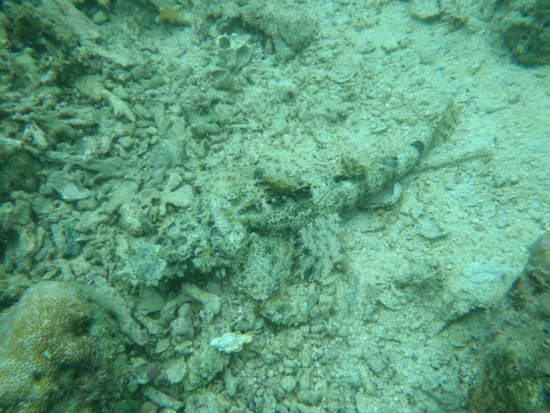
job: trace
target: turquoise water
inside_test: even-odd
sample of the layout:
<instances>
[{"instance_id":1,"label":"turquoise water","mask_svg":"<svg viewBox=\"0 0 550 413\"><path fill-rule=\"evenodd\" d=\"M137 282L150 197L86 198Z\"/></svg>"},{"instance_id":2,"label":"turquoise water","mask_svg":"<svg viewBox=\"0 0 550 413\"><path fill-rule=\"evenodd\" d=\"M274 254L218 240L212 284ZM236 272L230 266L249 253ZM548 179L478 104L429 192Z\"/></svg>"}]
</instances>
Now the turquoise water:
<instances>
[{"instance_id":1,"label":"turquoise water","mask_svg":"<svg viewBox=\"0 0 550 413\"><path fill-rule=\"evenodd\" d=\"M526 2L416 0L411 2L375 0L306 1L35 0L23 3L3 0L0 18L0 91L0 225L2 260L0 283L0 411L11 412L434 412L548 412L548 273L545 238L529 249L548 228L550 111L546 0Z\"/></svg>"}]
</instances>

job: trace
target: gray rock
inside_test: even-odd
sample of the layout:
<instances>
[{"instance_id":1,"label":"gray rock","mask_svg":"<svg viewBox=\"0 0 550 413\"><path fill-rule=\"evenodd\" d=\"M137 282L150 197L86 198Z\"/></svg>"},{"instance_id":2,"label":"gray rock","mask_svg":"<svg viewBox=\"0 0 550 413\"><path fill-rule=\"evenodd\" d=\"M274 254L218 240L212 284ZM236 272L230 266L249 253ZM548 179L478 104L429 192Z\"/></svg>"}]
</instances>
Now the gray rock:
<instances>
[{"instance_id":1,"label":"gray rock","mask_svg":"<svg viewBox=\"0 0 550 413\"><path fill-rule=\"evenodd\" d=\"M48 183L55 191L59 193L63 200L69 202L73 202L88 198L91 194L89 190L82 187L78 181L68 173L64 171L53 172L49 177Z\"/></svg>"},{"instance_id":2,"label":"gray rock","mask_svg":"<svg viewBox=\"0 0 550 413\"><path fill-rule=\"evenodd\" d=\"M315 38L315 23L313 22L311 17L302 15L294 15L280 21L278 25L279 32L284 41L296 52L298 52L308 46Z\"/></svg>"},{"instance_id":3,"label":"gray rock","mask_svg":"<svg viewBox=\"0 0 550 413\"><path fill-rule=\"evenodd\" d=\"M378 376L385 371L389 363L387 359L384 355L380 354L373 354L375 355L370 355L366 357L366 362L368 366L373 373Z\"/></svg>"},{"instance_id":4,"label":"gray rock","mask_svg":"<svg viewBox=\"0 0 550 413\"><path fill-rule=\"evenodd\" d=\"M286 376L282 378L280 382L281 386L285 391L290 393L291 392L296 388L297 382L296 378L293 376Z\"/></svg>"},{"instance_id":5,"label":"gray rock","mask_svg":"<svg viewBox=\"0 0 550 413\"><path fill-rule=\"evenodd\" d=\"M410 14L415 18L422 20L432 20L438 17L441 13L441 9L438 0L413 0L410 5Z\"/></svg>"},{"instance_id":6,"label":"gray rock","mask_svg":"<svg viewBox=\"0 0 550 413\"><path fill-rule=\"evenodd\" d=\"M252 342L252 336L243 334L235 333L227 333L222 336L214 338L210 343L210 345L217 348L220 352L231 353L238 352L242 350L244 344Z\"/></svg>"},{"instance_id":7,"label":"gray rock","mask_svg":"<svg viewBox=\"0 0 550 413\"><path fill-rule=\"evenodd\" d=\"M311 406L318 406L321 402L323 398L323 392L319 391L311 390L300 390L297 394L298 401L306 405Z\"/></svg>"}]
</instances>

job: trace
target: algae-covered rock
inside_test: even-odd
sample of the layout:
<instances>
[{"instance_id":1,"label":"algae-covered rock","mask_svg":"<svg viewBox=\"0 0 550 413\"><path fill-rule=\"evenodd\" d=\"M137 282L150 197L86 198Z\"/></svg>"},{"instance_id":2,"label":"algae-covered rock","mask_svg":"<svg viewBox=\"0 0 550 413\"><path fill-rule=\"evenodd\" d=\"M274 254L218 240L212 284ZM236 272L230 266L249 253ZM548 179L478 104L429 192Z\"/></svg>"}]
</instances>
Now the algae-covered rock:
<instances>
[{"instance_id":1,"label":"algae-covered rock","mask_svg":"<svg viewBox=\"0 0 550 413\"><path fill-rule=\"evenodd\" d=\"M168 24L186 26L191 26L195 23L196 18L195 14L188 12L177 7L172 8L168 7L160 7L159 11L159 15L156 17L155 22L161 24Z\"/></svg>"},{"instance_id":2,"label":"algae-covered rock","mask_svg":"<svg viewBox=\"0 0 550 413\"><path fill-rule=\"evenodd\" d=\"M514 57L519 63L530 66L546 64L550 63L550 0L512 0L509 5L511 12L502 20L501 27L501 31L505 40L508 44Z\"/></svg>"},{"instance_id":3,"label":"algae-covered rock","mask_svg":"<svg viewBox=\"0 0 550 413\"><path fill-rule=\"evenodd\" d=\"M203 121L199 121L190 125L189 129L192 135L200 139L207 137L207 136L219 134L221 130L217 124L213 123L208 123Z\"/></svg>"},{"instance_id":4,"label":"algae-covered rock","mask_svg":"<svg viewBox=\"0 0 550 413\"><path fill-rule=\"evenodd\" d=\"M546 288L550 287L550 232L546 232L537 238L536 242L531 246L529 259L526 268L526 272L537 280L542 286Z\"/></svg>"},{"instance_id":5,"label":"algae-covered rock","mask_svg":"<svg viewBox=\"0 0 550 413\"><path fill-rule=\"evenodd\" d=\"M83 160L76 160L76 163L84 168L97 172L97 175L92 178L91 182L93 183L97 180L115 178L121 178L130 173L131 169L127 163L118 158L112 158L103 159L87 158Z\"/></svg>"},{"instance_id":6,"label":"algae-covered rock","mask_svg":"<svg viewBox=\"0 0 550 413\"><path fill-rule=\"evenodd\" d=\"M230 355L219 351L216 348L205 343L202 347L189 358L187 369L189 373L185 381L185 388L191 390L195 390L203 386L213 380L217 373L221 372L226 367L230 360Z\"/></svg>"},{"instance_id":7,"label":"algae-covered rock","mask_svg":"<svg viewBox=\"0 0 550 413\"><path fill-rule=\"evenodd\" d=\"M522 274L502 301L487 317L491 321L488 327L487 338L488 345L478 376L471 384L468 403L468 411L472 413L499 413L503 412L526 413L548 413L548 394L550 394L550 362L548 355L550 344L550 333L545 327L549 315L547 305L550 269L550 231L539 236L531 248L528 262Z\"/></svg>"},{"instance_id":8,"label":"algae-covered rock","mask_svg":"<svg viewBox=\"0 0 550 413\"><path fill-rule=\"evenodd\" d=\"M3 314L0 326L0 410L4 412L40 412L46 407L50 396L59 391L59 377L63 370L76 368L78 364L91 357L94 347L94 339L86 333L86 328L91 321L92 310L86 301L79 297L77 290L70 286L59 282L42 282L31 287L25 292L17 304Z\"/></svg>"},{"instance_id":9,"label":"algae-covered rock","mask_svg":"<svg viewBox=\"0 0 550 413\"><path fill-rule=\"evenodd\" d=\"M48 181L49 185L58 192L62 199L68 202L73 202L88 198L91 194L89 190L82 187L80 183L75 178L65 171L58 171L51 174Z\"/></svg>"},{"instance_id":10,"label":"algae-covered rock","mask_svg":"<svg viewBox=\"0 0 550 413\"><path fill-rule=\"evenodd\" d=\"M38 190L39 182L39 172L42 167L41 163L34 157L28 153L20 152L8 157L4 163L0 163L0 202L4 202L9 198L9 194L13 191L21 190L31 194Z\"/></svg>"},{"instance_id":11,"label":"algae-covered rock","mask_svg":"<svg viewBox=\"0 0 550 413\"><path fill-rule=\"evenodd\" d=\"M35 42L40 43L40 39L44 36L51 39L55 39L55 43L63 45L70 48L87 41L92 41L99 38L100 34L93 22L69 0L53 0L47 1L33 0L24 2L12 1L5 1L4 3L7 14L14 22L14 32L23 38L27 39L34 38ZM32 29L33 36L30 35L29 30L30 26Z\"/></svg>"},{"instance_id":12,"label":"algae-covered rock","mask_svg":"<svg viewBox=\"0 0 550 413\"><path fill-rule=\"evenodd\" d=\"M311 44L315 38L316 34L315 20L309 16L302 14L294 14L288 15L281 16L278 25L279 33L285 42L296 52L300 51Z\"/></svg>"},{"instance_id":13,"label":"algae-covered rock","mask_svg":"<svg viewBox=\"0 0 550 413\"><path fill-rule=\"evenodd\" d=\"M307 321L309 314L309 309L308 302L302 299L295 297L286 297L284 298L270 299L262 303L260 313L264 317L277 325L284 326L293 326L305 323Z\"/></svg>"},{"instance_id":14,"label":"algae-covered rock","mask_svg":"<svg viewBox=\"0 0 550 413\"><path fill-rule=\"evenodd\" d=\"M483 379L470 390L469 398L468 411L472 413L498 413L503 412L526 413L548 413L547 395L550 390L550 382L548 378L548 363L540 359L541 354L536 355L539 363L535 364L533 358L518 346L512 346L508 348L503 348L491 354L487 360L487 364L483 373Z\"/></svg>"},{"instance_id":15,"label":"algae-covered rock","mask_svg":"<svg viewBox=\"0 0 550 413\"><path fill-rule=\"evenodd\" d=\"M163 254L160 246L152 243L143 238L137 238L130 242L126 258L124 261L124 268L120 271L120 276L133 285L143 284L148 285L156 285L168 274L165 270L167 263L163 258Z\"/></svg>"}]
</instances>

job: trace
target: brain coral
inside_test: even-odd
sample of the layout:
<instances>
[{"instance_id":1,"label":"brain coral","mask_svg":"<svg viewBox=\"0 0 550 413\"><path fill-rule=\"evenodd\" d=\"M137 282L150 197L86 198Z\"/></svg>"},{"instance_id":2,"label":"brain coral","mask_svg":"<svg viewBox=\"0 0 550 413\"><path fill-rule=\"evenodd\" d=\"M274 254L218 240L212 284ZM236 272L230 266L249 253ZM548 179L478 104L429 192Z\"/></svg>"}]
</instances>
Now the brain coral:
<instances>
[{"instance_id":1,"label":"brain coral","mask_svg":"<svg viewBox=\"0 0 550 413\"><path fill-rule=\"evenodd\" d=\"M59 282L41 282L27 289L17 304L5 311L0 320L0 412L40 412L45 410L48 400L59 387L59 374L68 370L77 363L84 361L91 356L93 348L93 338L86 333L85 328L91 321L92 311L87 302L80 298L77 290L69 285Z\"/></svg>"}]
</instances>

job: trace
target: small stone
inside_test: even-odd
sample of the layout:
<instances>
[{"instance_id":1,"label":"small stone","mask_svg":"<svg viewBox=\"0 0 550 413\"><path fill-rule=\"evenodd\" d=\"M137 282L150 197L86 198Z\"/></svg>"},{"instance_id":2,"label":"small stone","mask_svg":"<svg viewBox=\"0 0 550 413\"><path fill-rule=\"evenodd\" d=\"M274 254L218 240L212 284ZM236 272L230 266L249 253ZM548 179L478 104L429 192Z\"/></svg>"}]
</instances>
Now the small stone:
<instances>
[{"instance_id":1,"label":"small stone","mask_svg":"<svg viewBox=\"0 0 550 413\"><path fill-rule=\"evenodd\" d=\"M170 362L169 366L165 370L166 377L171 384L174 384L182 382L185 376L187 368L186 361L184 357L179 358L174 360Z\"/></svg>"},{"instance_id":2,"label":"small stone","mask_svg":"<svg viewBox=\"0 0 550 413\"><path fill-rule=\"evenodd\" d=\"M157 413L159 408L158 406L151 402L147 401L141 405L139 413Z\"/></svg>"},{"instance_id":3,"label":"small stone","mask_svg":"<svg viewBox=\"0 0 550 413\"><path fill-rule=\"evenodd\" d=\"M432 20L438 17L441 13L441 9L438 0L413 0L410 5L410 12L413 17L422 20Z\"/></svg>"},{"instance_id":4,"label":"small stone","mask_svg":"<svg viewBox=\"0 0 550 413\"><path fill-rule=\"evenodd\" d=\"M323 398L323 392L319 391L311 390L300 390L297 394L298 401L306 405L311 406L318 406L321 402Z\"/></svg>"},{"instance_id":5,"label":"small stone","mask_svg":"<svg viewBox=\"0 0 550 413\"><path fill-rule=\"evenodd\" d=\"M366 358L366 364L375 375L378 376L384 371L385 371L388 365L388 361L385 356L378 354L373 355L368 355Z\"/></svg>"},{"instance_id":6,"label":"small stone","mask_svg":"<svg viewBox=\"0 0 550 413\"><path fill-rule=\"evenodd\" d=\"M300 51L309 45L316 38L316 29L315 24L317 23L307 16L296 14L294 15L289 15L287 18L280 20L278 25L279 33L285 42L296 52Z\"/></svg>"},{"instance_id":7,"label":"small stone","mask_svg":"<svg viewBox=\"0 0 550 413\"><path fill-rule=\"evenodd\" d=\"M170 324L171 332L172 337L178 342L179 342L186 338L194 338L193 319L193 315L191 306L189 303L185 303L178 309L178 317L173 320Z\"/></svg>"},{"instance_id":8,"label":"small stone","mask_svg":"<svg viewBox=\"0 0 550 413\"><path fill-rule=\"evenodd\" d=\"M319 297L319 301L318 306L320 311L323 316L328 315L329 313L332 309L334 305L334 300L332 297L325 295L320 295Z\"/></svg>"},{"instance_id":9,"label":"small stone","mask_svg":"<svg viewBox=\"0 0 550 413\"><path fill-rule=\"evenodd\" d=\"M140 300L138 304L137 308L141 313L146 315L152 313L156 312L161 310L165 304L165 301L155 287L149 286L140 286L139 290Z\"/></svg>"},{"instance_id":10,"label":"small stone","mask_svg":"<svg viewBox=\"0 0 550 413\"><path fill-rule=\"evenodd\" d=\"M348 336L350 332L348 327L346 326L341 326L337 331L336 335L339 337L346 337Z\"/></svg>"},{"instance_id":11,"label":"small stone","mask_svg":"<svg viewBox=\"0 0 550 413\"><path fill-rule=\"evenodd\" d=\"M295 349L299 348L304 345L303 344L304 339L303 334L300 330L295 330L289 334L286 341L286 345L291 349Z\"/></svg>"},{"instance_id":12,"label":"small stone","mask_svg":"<svg viewBox=\"0 0 550 413\"><path fill-rule=\"evenodd\" d=\"M76 206L79 211L90 211L96 208L99 204L99 203L95 198L91 197L84 199L76 202Z\"/></svg>"},{"instance_id":13,"label":"small stone","mask_svg":"<svg viewBox=\"0 0 550 413\"><path fill-rule=\"evenodd\" d=\"M146 218L142 208L138 205L130 202L131 203L123 204L119 209L119 219L118 221L121 227L125 230L131 235L135 237L139 237L143 235L144 231L142 225L142 223Z\"/></svg>"},{"instance_id":14,"label":"small stone","mask_svg":"<svg viewBox=\"0 0 550 413\"><path fill-rule=\"evenodd\" d=\"M265 319L262 317L258 317L254 322L253 328L257 330L262 329L265 323Z\"/></svg>"},{"instance_id":15,"label":"small stone","mask_svg":"<svg viewBox=\"0 0 550 413\"><path fill-rule=\"evenodd\" d=\"M309 374L305 373L301 376L299 383L302 390L309 390L311 387L311 380Z\"/></svg>"},{"instance_id":16,"label":"small stone","mask_svg":"<svg viewBox=\"0 0 550 413\"><path fill-rule=\"evenodd\" d=\"M396 39L392 34L388 34L382 41L381 46L386 52L390 53L396 51L399 47L398 41Z\"/></svg>"},{"instance_id":17,"label":"small stone","mask_svg":"<svg viewBox=\"0 0 550 413\"><path fill-rule=\"evenodd\" d=\"M92 194L88 189L82 187L78 181L68 173L63 171L53 172L49 177L48 182L51 187L60 194L63 199L68 202L73 202L87 198Z\"/></svg>"},{"instance_id":18,"label":"small stone","mask_svg":"<svg viewBox=\"0 0 550 413\"><path fill-rule=\"evenodd\" d=\"M184 407L184 403L179 400L164 393L160 391L149 385L147 385L142 388L142 393L154 403L162 407L167 407L172 408L176 410L180 409Z\"/></svg>"},{"instance_id":19,"label":"small stone","mask_svg":"<svg viewBox=\"0 0 550 413\"><path fill-rule=\"evenodd\" d=\"M220 127L217 124L200 121L192 124L189 126L189 130L193 136L198 137L196 138L202 139L209 136L219 134L221 131Z\"/></svg>"},{"instance_id":20,"label":"small stone","mask_svg":"<svg viewBox=\"0 0 550 413\"><path fill-rule=\"evenodd\" d=\"M503 229L510 225L510 224L507 220L503 219L498 219L495 225L498 229Z\"/></svg>"},{"instance_id":21,"label":"small stone","mask_svg":"<svg viewBox=\"0 0 550 413\"><path fill-rule=\"evenodd\" d=\"M94 23L98 24L102 24L108 20L108 16L107 15L104 11L100 10L93 15L92 19Z\"/></svg>"},{"instance_id":22,"label":"small stone","mask_svg":"<svg viewBox=\"0 0 550 413\"><path fill-rule=\"evenodd\" d=\"M281 386L285 391L289 393L294 391L295 387L296 389L297 382L296 378L293 376L286 376L282 378L280 382Z\"/></svg>"},{"instance_id":23,"label":"small stone","mask_svg":"<svg viewBox=\"0 0 550 413\"><path fill-rule=\"evenodd\" d=\"M314 334L319 334L325 331L325 324L323 323L318 323L320 324L313 325L311 328L311 333Z\"/></svg>"},{"instance_id":24,"label":"small stone","mask_svg":"<svg viewBox=\"0 0 550 413\"><path fill-rule=\"evenodd\" d=\"M214 339L210 342L210 345L217 348L220 352L231 353L238 352L242 350L244 344L252 342L252 336L236 333L227 333L222 336Z\"/></svg>"},{"instance_id":25,"label":"small stone","mask_svg":"<svg viewBox=\"0 0 550 413\"><path fill-rule=\"evenodd\" d=\"M545 218L544 212L535 210L530 210L528 213L529 215L534 221L542 223L544 222L544 218Z\"/></svg>"},{"instance_id":26,"label":"small stone","mask_svg":"<svg viewBox=\"0 0 550 413\"><path fill-rule=\"evenodd\" d=\"M250 330L251 328L250 323L246 320L240 320L235 323L233 327L234 330L240 332L245 332Z\"/></svg>"},{"instance_id":27,"label":"small stone","mask_svg":"<svg viewBox=\"0 0 550 413\"><path fill-rule=\"evenodd\" d=\"M204 324L209 324L212 320L215 315L219 314L221 307L221 298L215 295L202 290L198 287L194 285L185 283L182 286L182 292L195 300L199 301L202 304L204 313L205 313L203 320Z\"/></svg>"},{"instance_id":28,"label":"small stone","mask_svg":"<svg viewBox=\"0 0 550 413\"><path fill-rule=\"evenodd\" d=\"M499 188L505 185L509 182L507 177L500 173L496 172L495 172L493 176L493 181L494 187Z\"/></svg>"},{"instance_id":29,"label":"small stone","mask_svg":"<svg viewBox=\"0 0 550 413\"><path fill-rule=\"evenodd\" d=\"M157 195L161 202L159 207L160 215L164 217L167 213L167 204L182 208L186 208L192 204L194 200L194 195L192 187L186 184L176 190L176 188L183 183L183 178L177 174L171 174L165 187L162 192Z\"/></svg>"},{"instance_id":30,"label":"small stone","mask_svg":"<svg viewBox=\"0 0 550 413\"><path fill-rule=\"evenodd\" d=\"M125 149L129 149L133 146L134 142L134 139L128 136L121 137L118 141L123 148Z\"/></svg>"},{"instance_id":31,"label":"small stone","mask_svg":"<svg viewBox=\"0 0 550 413\"><path fill-rule=\"evenodd\" d=\"M164 339L159 339L156 346L155 351L156 354L159 354L163 352L169 348L171 344L170 339L168 338L162 338Z\"/></svg>"},{"instance_id":32,"label":"small stone","mask_svg":"<svg viewBox=\"0 0 550 413\"><path fill-rule=\"evenodd\" d=\"M521 176L517 173L513 173L509 178L509 182L512 184L518 184L521 179Z\"/></svg>"},{"instance_id":33,"label":"small stone","mask_svg":"<svg viewBox=\"0 0 550 413\"><path fill-rule=\"evenodd\" d=\"M141 358L137 357L131 359L132 367L132 373L134 377L138 384L147 384L150 380L149 374L151 371L151 365L145 360Z\"/></svg>"}]
</instances>

